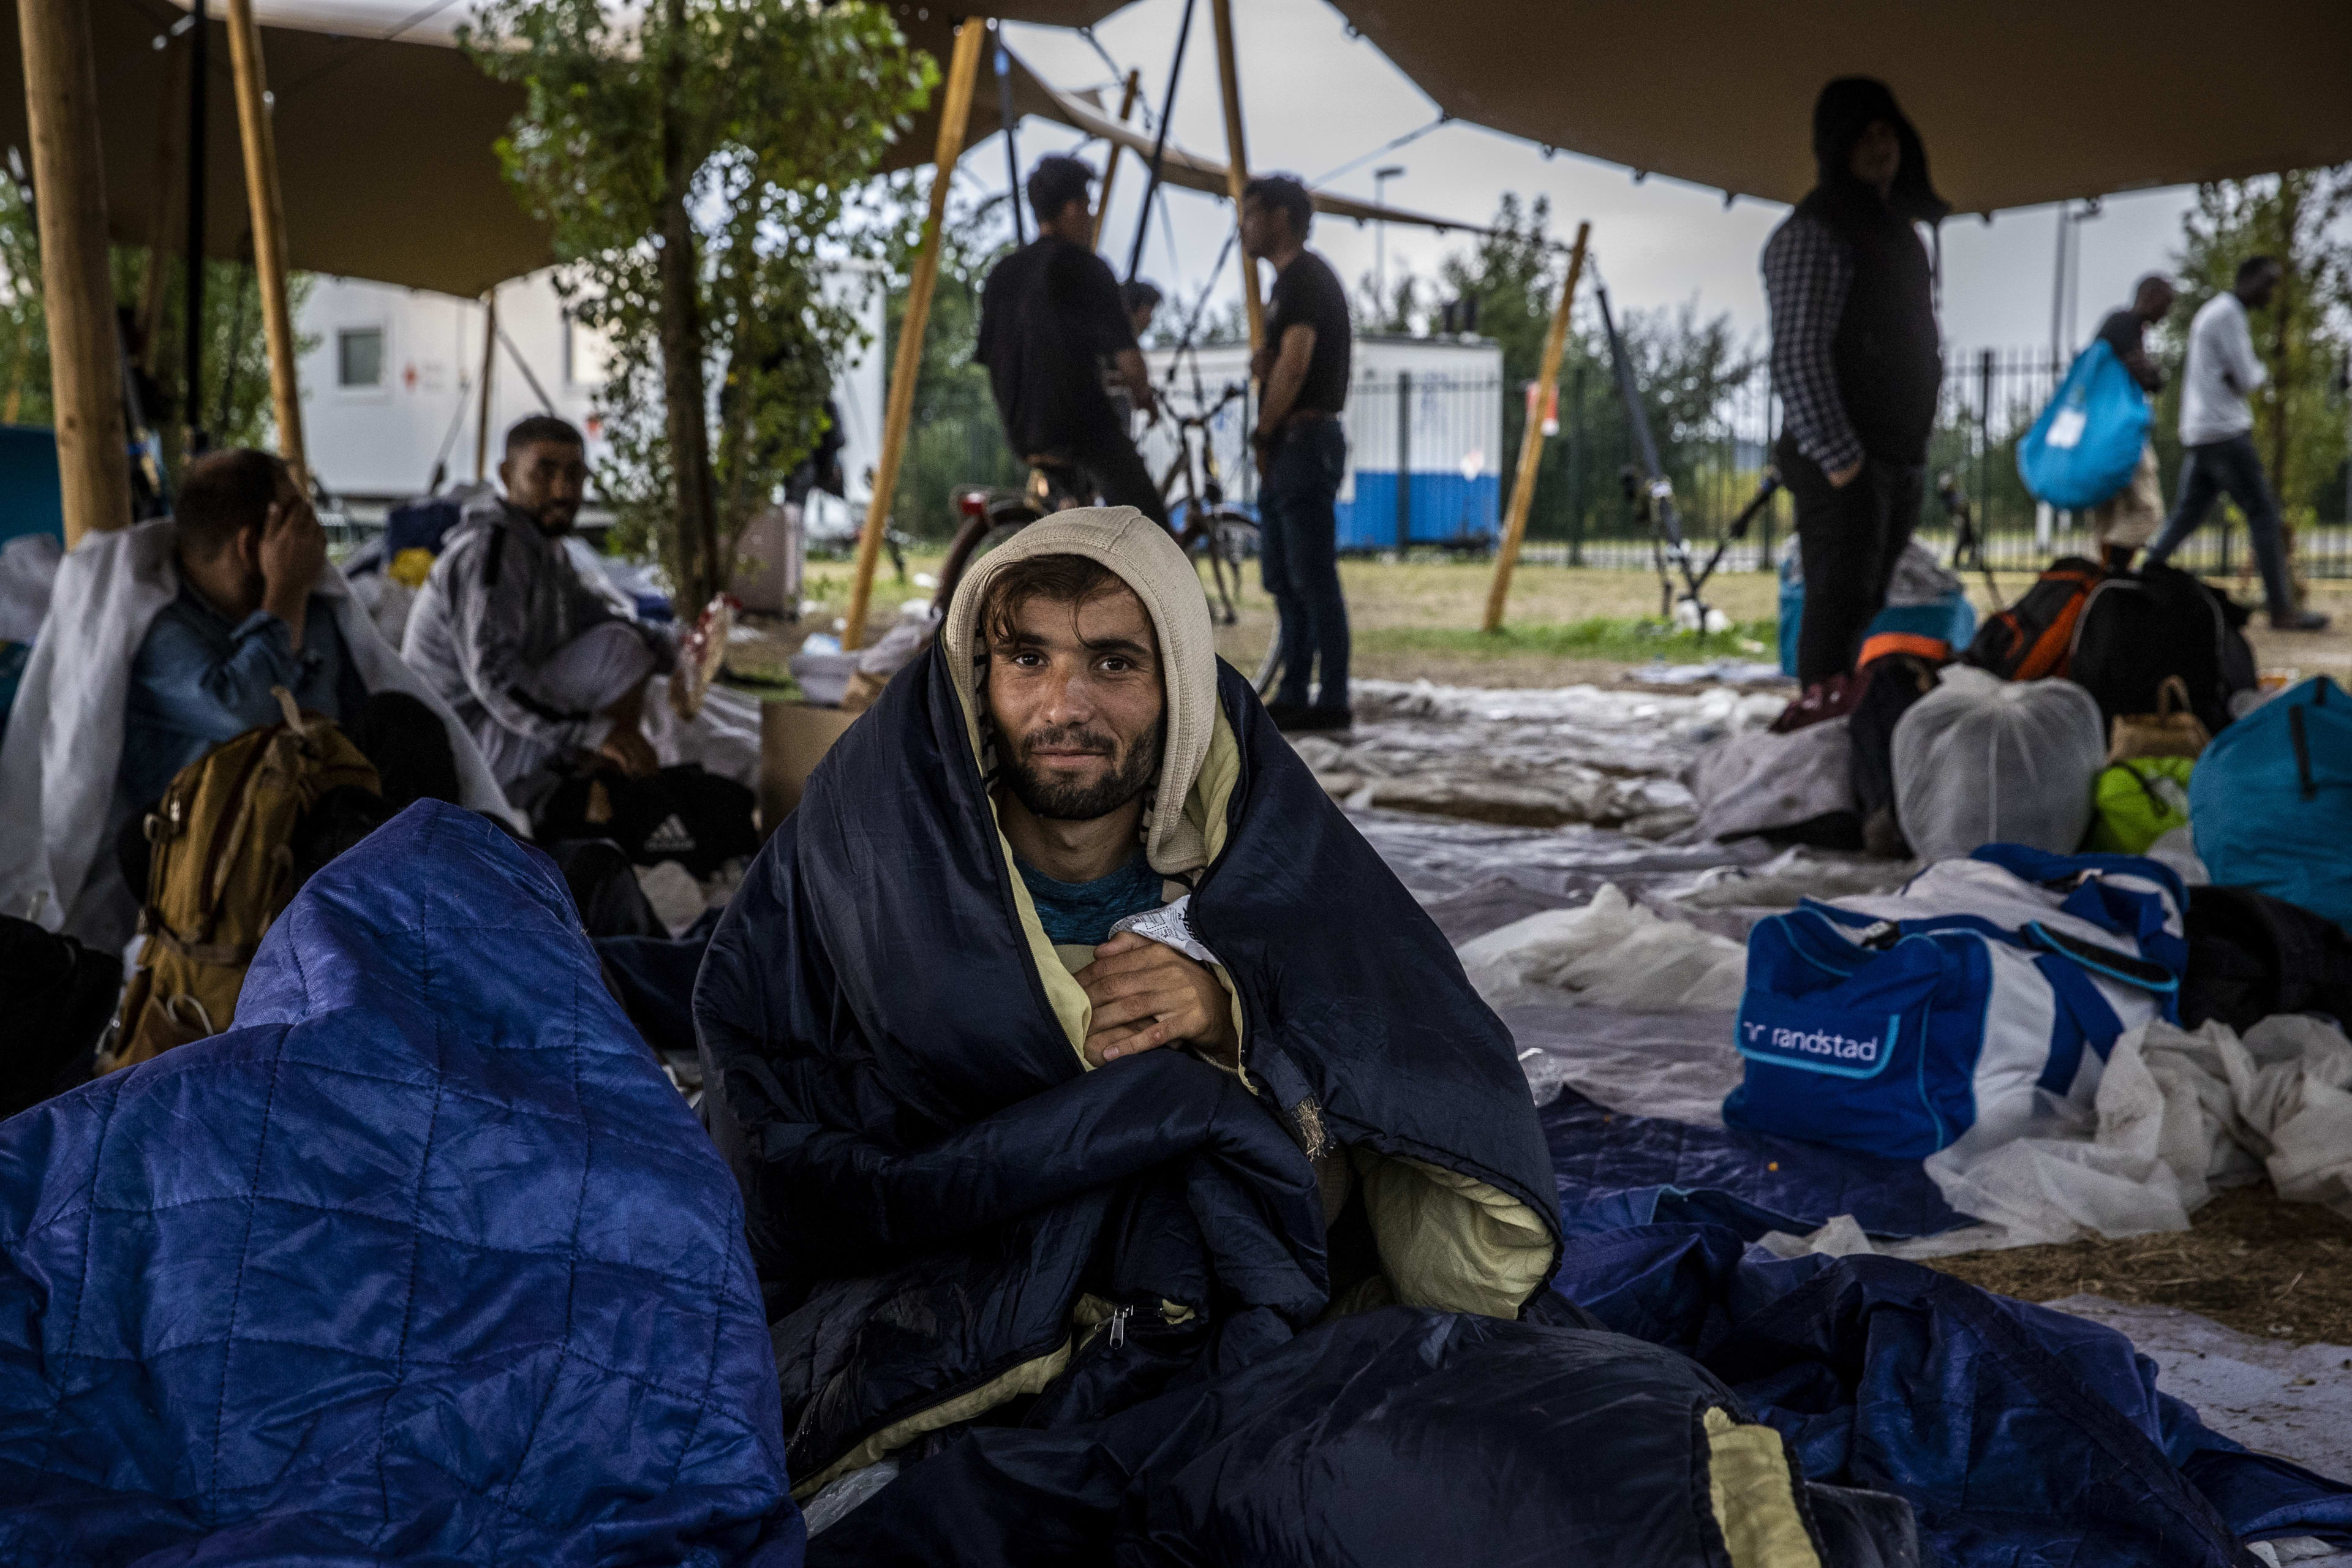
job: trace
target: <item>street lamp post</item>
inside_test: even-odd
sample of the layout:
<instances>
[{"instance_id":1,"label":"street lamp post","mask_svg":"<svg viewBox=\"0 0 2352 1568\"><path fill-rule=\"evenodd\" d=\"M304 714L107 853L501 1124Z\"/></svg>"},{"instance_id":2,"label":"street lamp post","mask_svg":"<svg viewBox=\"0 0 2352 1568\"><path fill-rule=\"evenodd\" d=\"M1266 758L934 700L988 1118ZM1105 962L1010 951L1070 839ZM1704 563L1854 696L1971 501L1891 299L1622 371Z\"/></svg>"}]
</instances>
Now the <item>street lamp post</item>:
<instances>
[{"instance_id":1,"label":"street lamp post","mask_svg":"<svg viewBox=\"0 0 2352 1568\"><path fill-rule=\"evenodd\" d=\"M1385 220L1376 222L1376 255L1375 285L1376 304L1384 317L1389 308L1385 289ZM1385 206L1384 191L1387 181L1406 174L1405 167L1399 165L1388 165L1374 171L1375 205Z\"/></svg>"}]
</instances>

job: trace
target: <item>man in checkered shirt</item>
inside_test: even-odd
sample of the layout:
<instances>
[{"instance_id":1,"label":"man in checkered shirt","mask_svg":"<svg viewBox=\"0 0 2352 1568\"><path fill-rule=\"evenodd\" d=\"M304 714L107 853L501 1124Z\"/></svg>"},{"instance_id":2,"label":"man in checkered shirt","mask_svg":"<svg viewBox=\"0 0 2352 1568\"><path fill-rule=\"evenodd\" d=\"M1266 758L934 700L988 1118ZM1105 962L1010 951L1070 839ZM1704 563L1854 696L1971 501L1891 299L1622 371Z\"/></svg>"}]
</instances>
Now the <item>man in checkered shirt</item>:
<instances>
[{"instance_id":1,"label":"man in checkered shirt","mask_svg":"<svg viewBox=\"0 0 2352 1568\"><path fill-rule=\"evenodd\" d=\"M1942 372L1931 267L1915 225L1937 222L1949 209L1930 185L1920 140L1882 82L1844 77L1824 88L1812 116L1818 184L1769 240L1762 263L1771 321L1773 381L1784 409L1775 462L1795 501L1805 601L1798 650L1798 679L1808 686L1851 669L1917 521Z\"/></svg>"}]
</instances>

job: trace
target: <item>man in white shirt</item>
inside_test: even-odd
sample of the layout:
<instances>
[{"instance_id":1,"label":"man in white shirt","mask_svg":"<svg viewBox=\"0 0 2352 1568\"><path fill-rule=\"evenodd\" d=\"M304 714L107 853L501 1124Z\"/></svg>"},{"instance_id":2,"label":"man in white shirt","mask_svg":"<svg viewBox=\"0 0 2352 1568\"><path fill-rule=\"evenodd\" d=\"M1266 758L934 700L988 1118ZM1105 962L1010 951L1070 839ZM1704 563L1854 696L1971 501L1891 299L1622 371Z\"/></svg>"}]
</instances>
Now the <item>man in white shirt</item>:
<instances>
[{"instance_id":1,"label":"man in white shirt","mask_svg":"<svg viewBox=\"0 0 2352 1568\"><path fill-rule=\"evenodd\" d=\"M2186 451L2175 508L2147 560L2163 563L2203 521L2219 495L2227 493L2246 518L2251 542L2263 578L2271 625L2281 630L2318 631L2330 624L2327 616L2298 609L2284 559L2281 517L2251 436L2253 421L2247 395L2263 383L2266 373L2253 348L2246 311L2266 307L2284 276L2276 259L2259 255L2241 263L2231 291L2218 295L2199 310L2192 322L2183 380L2179 431Z\"/></svg>"}]
</instances>

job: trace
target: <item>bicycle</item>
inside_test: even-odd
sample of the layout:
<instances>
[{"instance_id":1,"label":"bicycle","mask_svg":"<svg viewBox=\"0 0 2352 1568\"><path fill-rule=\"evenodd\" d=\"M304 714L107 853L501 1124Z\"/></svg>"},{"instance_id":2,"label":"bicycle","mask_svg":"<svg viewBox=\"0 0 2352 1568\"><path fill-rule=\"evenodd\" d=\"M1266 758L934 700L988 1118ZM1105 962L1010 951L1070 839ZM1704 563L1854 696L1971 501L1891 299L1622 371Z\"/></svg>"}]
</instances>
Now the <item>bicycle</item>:
<instances>
[{"instance_id":1,"label":"bicycle","mask_svg":"<svg viewBox=\"0 0 2352 1568\"><path fill-rule=\"evenodd\" d=\"M1208 595L1213 617L1228 626L1235 624L1244 563L1259 549L1258 525L1247 512L1225 503L1208 427L1244 390L1231 384L1214 406L1173 419L1179 452L1160 482L1172 518L1182 517L1174 535L1189 559L1206 557L1209 566ZM961 521L940 571L935 602L945 605L972 563L1039 518L1067 509L1103 504L1092 479L1074 463L1033 458L1027 480L1020 489L979 486L960 487L952 497ZM1194 461L1193 436L1201 437L1198 466Z\"/></svg>"}]
</instances>

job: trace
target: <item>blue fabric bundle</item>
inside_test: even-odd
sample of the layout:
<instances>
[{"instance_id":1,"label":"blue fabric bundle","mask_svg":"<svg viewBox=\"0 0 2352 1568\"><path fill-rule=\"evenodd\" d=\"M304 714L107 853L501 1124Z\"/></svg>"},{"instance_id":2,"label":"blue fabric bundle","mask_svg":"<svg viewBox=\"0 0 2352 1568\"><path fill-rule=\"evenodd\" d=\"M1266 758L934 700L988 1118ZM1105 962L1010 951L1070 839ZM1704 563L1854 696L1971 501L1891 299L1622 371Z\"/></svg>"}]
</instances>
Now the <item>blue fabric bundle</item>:
<instances>
[{"instance_id":1,"label":"blue fabric bundle","mask_svg":"<svg viewBox=\"0 0 2352 1568\"><path fill-rule=\"evenodd\" d=\"M261 944L230 1032L93 1083L0 1124L0 1563L58 1564L535 1564L653 1562L792 1568L803 1560L803 1526L787 1491L776 1377L734 1184L692 1115L612 1003L553 867L479 817L425 801L313 878Z\"/></svg>"},{"instance_id":2,"label":"blue fabric bundle","mask_svg":"<svg viewBox=\"0 0 2352 1568\"><path fill-rule=\"evenodd\" d=\"M2300 683L2220 731L2200 758L2189 788L2191 825L2198 852L2217 885L2250 888L2307 910L2352 931L2352 853L2347 850L2347 829L2352 829L2352 698L2326 676Z\"/></svg>"},{"instance_id":3,"label":"blue fabric bundle","mask_svg":"<svg viewBox=\"0 0 2352 1568\"><path fill-rule=\"evenodd\" d=\"M2016 450L2019 472L2030 494L2053 507L2073 510L2094 507L2112 498L2131 479L2147 439L2154 414L2147 398L2109 343L2099 339L2075 359L2063 383Z\"/></svg>"},{"instance_id":4,"label":"blue fabric bundle","mask_svg":"<svg viewBox=\"0 0 2352 1568\"><path fill-rule=\"evenodd\" d=\"M1879 1257L1770 1258L1716 1226L1660 1224L1573 1238L1554 1286L1612 1329L1689 1353L1738 1394L1753 1417L1780 1430L1811 1482L1890 1492L1911 1503L1931 1562L2017 1568L2147 1568L2154 1563L2221 1567L2244 1561L2235 1542L2307 1534L2352 1544L2352 1490L2282 1460L2252 1453L2206 1428L2189 1406L2156 1390L2154 1365L2112 1329L1996 1295L1916 1264Z\"/></svg>"}]
</instances>

